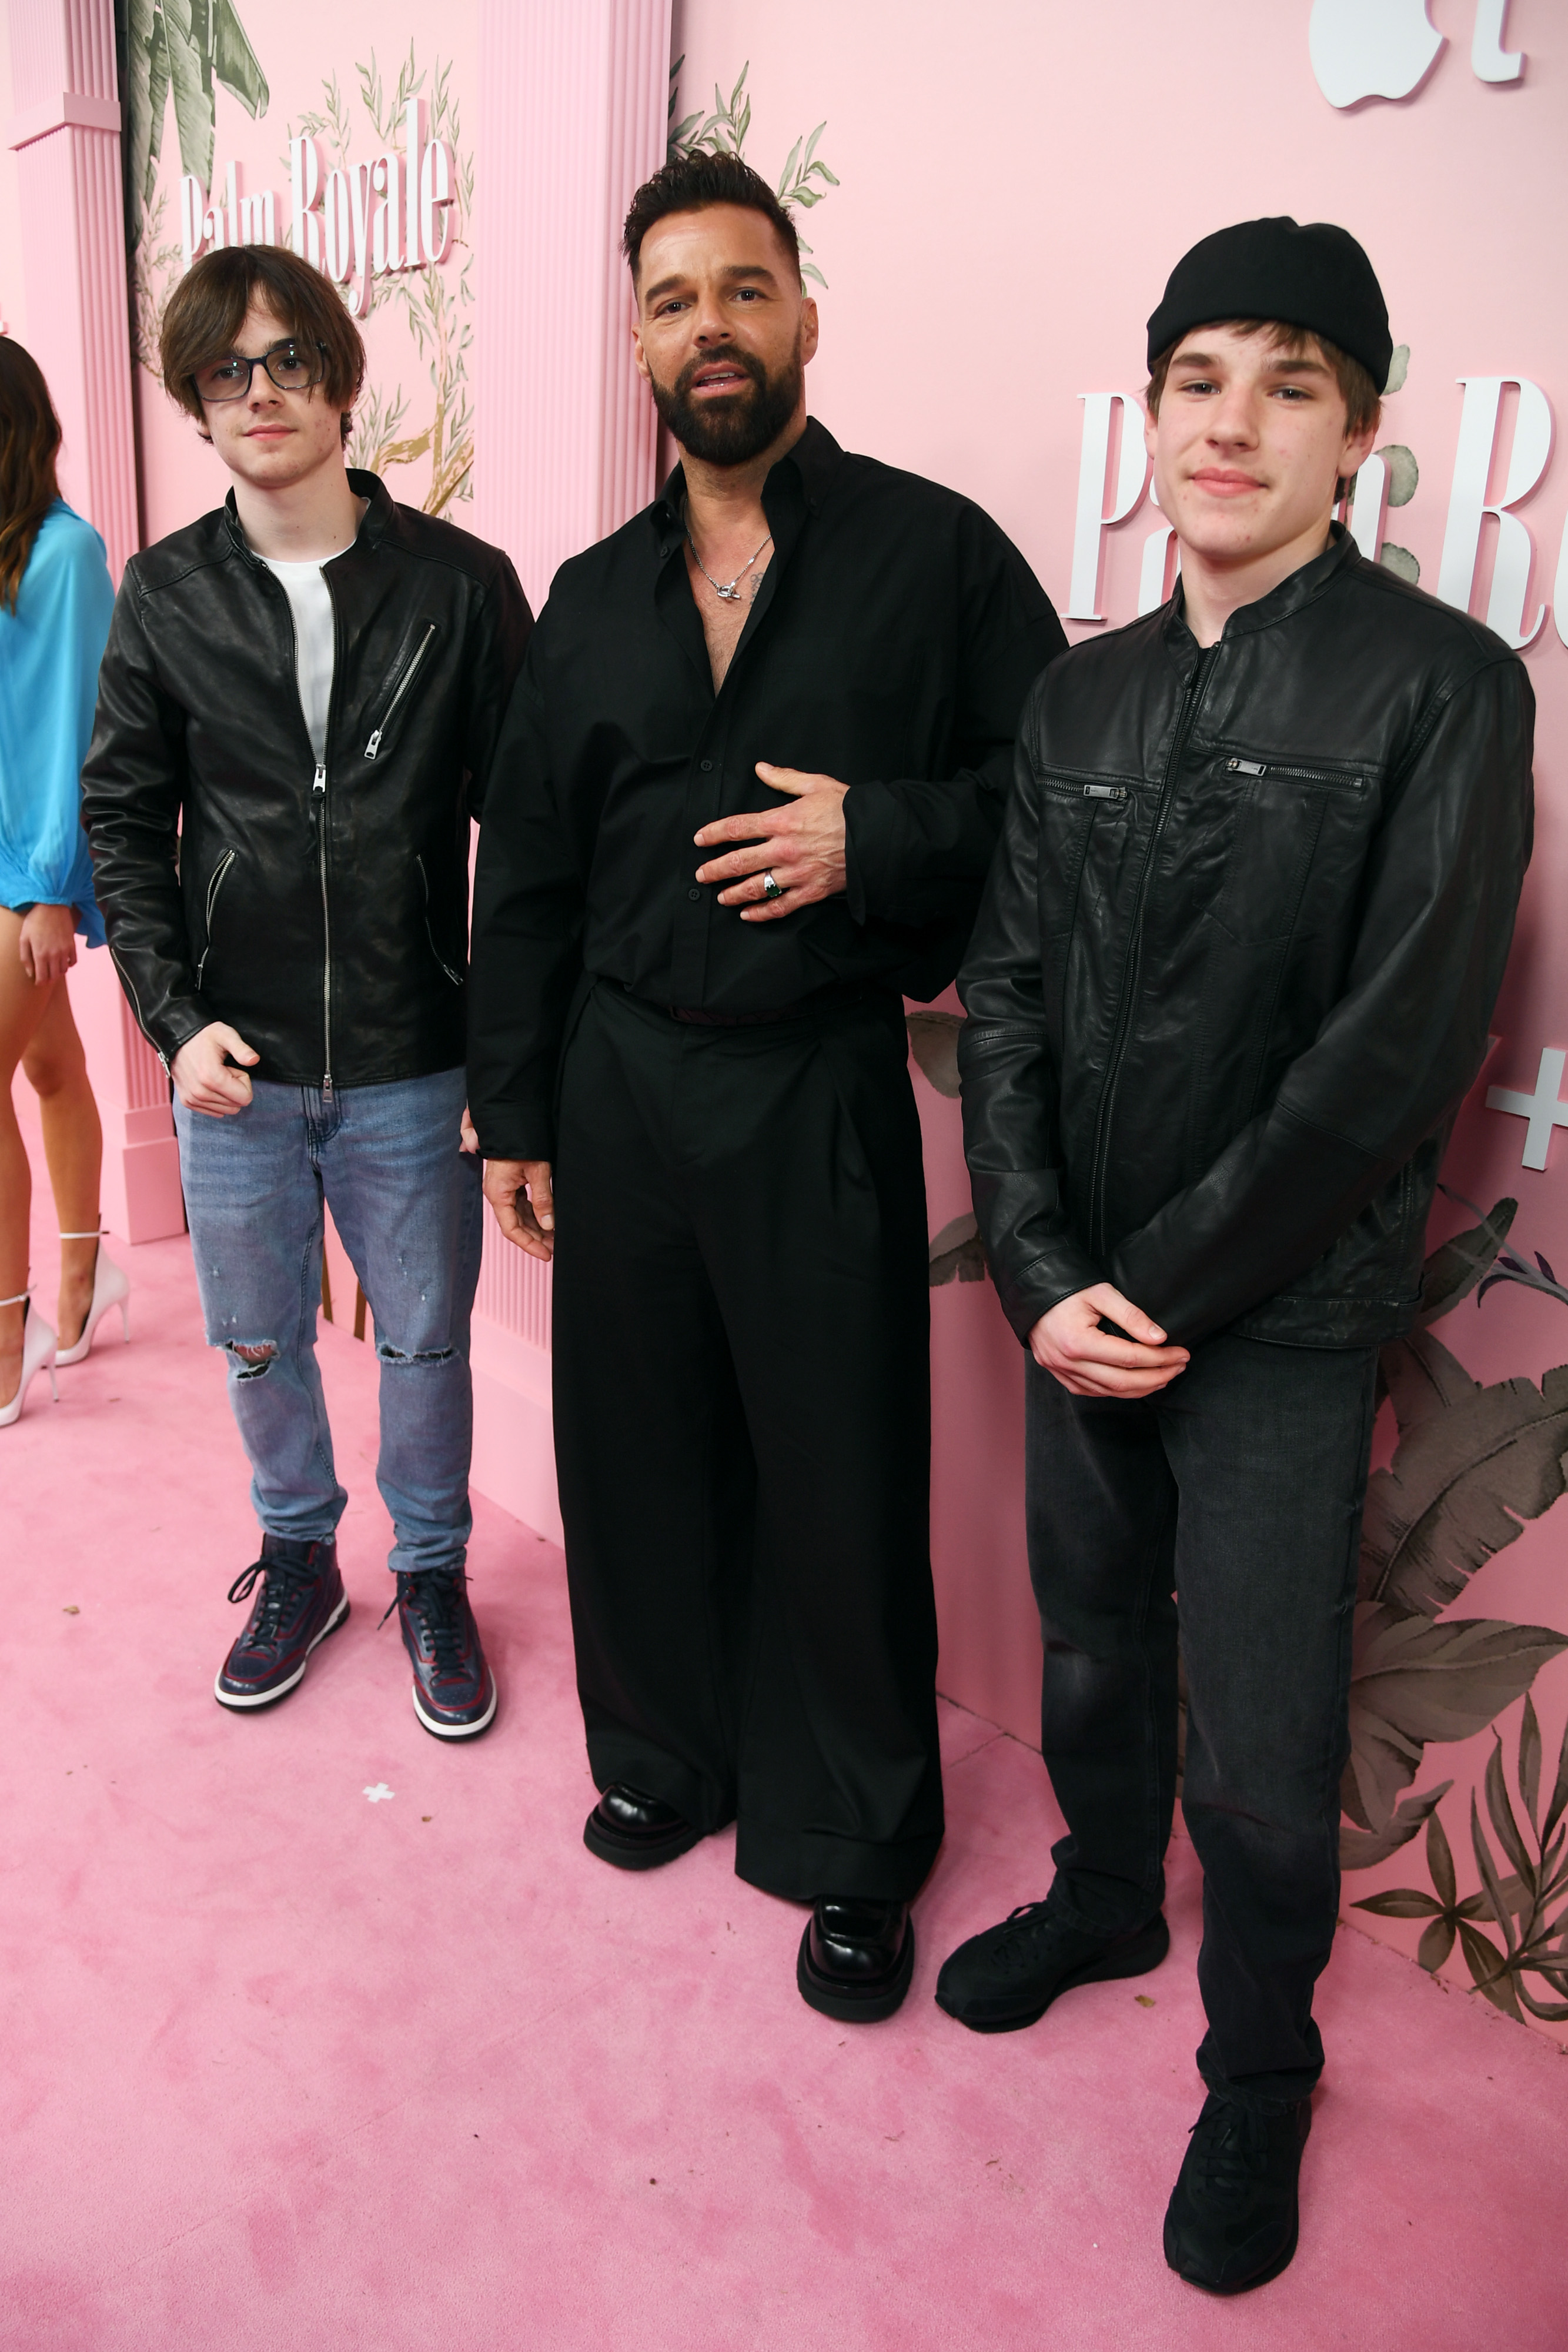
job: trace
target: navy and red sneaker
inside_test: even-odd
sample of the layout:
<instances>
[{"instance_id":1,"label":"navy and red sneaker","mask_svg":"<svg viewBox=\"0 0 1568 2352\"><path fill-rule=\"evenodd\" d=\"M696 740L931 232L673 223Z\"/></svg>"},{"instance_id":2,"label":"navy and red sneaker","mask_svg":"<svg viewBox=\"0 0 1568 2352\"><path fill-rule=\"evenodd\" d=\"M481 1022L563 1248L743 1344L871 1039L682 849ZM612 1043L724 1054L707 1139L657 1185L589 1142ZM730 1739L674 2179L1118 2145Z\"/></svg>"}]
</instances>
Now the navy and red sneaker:
<instances>
[{"instance_id":1,"label":"navy and red sneaker","mask_svg":"<svg viewBox=\"0 0 1568 2352\"><path fill-rule=\"evenodd\" d=\"M298 1543L267 1535L263 1536L261 1556L234 1582L227 1598L235 1604L246 1599L262 1579L246 1623L215 1678L214 1694L220 1704L234 1710L256 1709L272 1704L299 1685L315 1646L347 1619L350 1607L339 1573L334 1538Z\"/></svg>"},{"instance_id":2,"label":"navy and red sneaker","mask_svg":"<svg viewBox=\"0 0 1568 2352\"><path fill-rule=\"evenodd\" d=\"M465 1572L431 1570L396 1574L396 1605L404 1644L413 1666L413 1704L419 1721L431 1733L444 1738L471 1738L486 1730L497 1714L497 1694L468 1600Z\"/></svg>"}]
</instances>

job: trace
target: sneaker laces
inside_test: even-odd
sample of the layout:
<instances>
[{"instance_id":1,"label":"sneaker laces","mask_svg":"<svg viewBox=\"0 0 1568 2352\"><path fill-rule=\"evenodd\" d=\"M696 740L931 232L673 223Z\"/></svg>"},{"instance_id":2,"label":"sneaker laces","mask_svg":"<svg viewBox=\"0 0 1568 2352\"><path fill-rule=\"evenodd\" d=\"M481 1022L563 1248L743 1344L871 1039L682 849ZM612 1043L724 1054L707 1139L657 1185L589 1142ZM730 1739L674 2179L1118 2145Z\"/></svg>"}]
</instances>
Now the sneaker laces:
<instances>
[{"instance_id":1,"label":"sneaker laces","mask_svg":"<svg viewBox=\"0 0 1568 2352\"><path fill-rule=\"evenodd\" d=\"M466 1613L463 1595L467 1575L433 1570L410 1573L399 1577L399 1586L380 1623L384 1624L402 1600L416 1617L421 1630L428 1634L436 1675L444 1678L464 1673L463 1639Z\"/></svg>"},{"instance_id":2,"label":"sneaker laces","mask_svg":"<svg viewBox=\"0 0 1568 2352\"><path fill-rule=\"evenodd\" d=\"M1008 1916L992 1953L993 1962L1018 1969L1039 1965L1041 1943L1052 1933L1079 1933L1060 1913L1051 1913L1047 1897L1016 1906Z\"/></svg>"},{"instance_id":3,"label":"sneaker laces","mask_svg":"<svg viewBox=\"0 0 1568 2352\"><path fill-rule=\"evenodd\" d=\"M1199 2117L1188 2133L1194 2139L1194 2155L1201 2189L1221 2202L1239 2203L1270 2173L1270 2147L1265 2115L1226 2101Z\"/></svg>"},{"instance_id":4,"label":"sneaker laces","mask_svg":"<svg viewBox=\"0 0 1568 2352\"><path fill-rule=\"evenodd\" d=\"M250 1597L258 1576L266 1577L263 1596L258 1608L251 1637L265 1643L277 1641L284 1617L291 1612L307 1590L319 1580L317 1567L276 1554L257 1559L235 1580L226 1598L236 1605Z\"/></svg>"}]
</instances>

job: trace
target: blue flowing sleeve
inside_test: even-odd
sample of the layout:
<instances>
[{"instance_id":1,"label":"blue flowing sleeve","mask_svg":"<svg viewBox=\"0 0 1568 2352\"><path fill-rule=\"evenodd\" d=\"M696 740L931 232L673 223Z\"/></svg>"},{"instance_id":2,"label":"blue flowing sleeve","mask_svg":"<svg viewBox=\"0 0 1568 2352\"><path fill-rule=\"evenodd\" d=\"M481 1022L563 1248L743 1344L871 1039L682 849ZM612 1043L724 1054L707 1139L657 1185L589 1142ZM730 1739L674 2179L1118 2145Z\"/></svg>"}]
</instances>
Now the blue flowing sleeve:
<instances>
[{"instance_id":1,"label":"blue flowing sleeve","mask_svg":"<svg viewBox=\"0 0 1568 2352\"><path fill-rule=\"evenodd\" d=\"M97 530L61 500L44 517L29 559L14 614L0 605L0 905L61 904L77 908L77 928L91 947L104 944L104 925L94 896L90 858L80 816L80 772L92 730L98 675L114 602L104 544Z\"/></svg>"}]
</instances>

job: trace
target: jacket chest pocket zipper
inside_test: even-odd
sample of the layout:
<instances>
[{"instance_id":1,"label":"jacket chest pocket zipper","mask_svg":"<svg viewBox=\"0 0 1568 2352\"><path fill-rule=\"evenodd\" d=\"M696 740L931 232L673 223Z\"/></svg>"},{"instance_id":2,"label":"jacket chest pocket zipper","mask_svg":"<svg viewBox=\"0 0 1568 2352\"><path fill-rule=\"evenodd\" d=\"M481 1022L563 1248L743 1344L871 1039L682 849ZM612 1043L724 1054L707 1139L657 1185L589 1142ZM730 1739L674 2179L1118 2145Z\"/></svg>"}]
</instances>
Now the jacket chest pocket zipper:
<instances>
[{"instance_id":1,"label":"jacket chest pocket zipper","mask_svg":"<svg viewBox=\"0 0 1568 2352\"><path fill-rule=\"evenodd\" d=\"M1122 803L1129 798L1128 787L1119 783L1061 781L1054 779L1043 779L1040 788L1048 797L1069 803Z\"/></svg>"},{"instance_id":2,"label":"jacket chest pocket zipper","mask_svg":"<svg viewBox=\"0 0 1568 2352\"><path fill-rule=\"evenodd\" d=\"M364 747L363 758L372 761L378 757L384 733L407 694L437 632L435 623L430 622L426 625L419 643L394 681L390 697Z\"/></svg>"},{"instance_id":3,"label":"jacket chest pocket zipper","mask_svg":"<svg viewBox=\"0 0 1568 2352\"><path fill-rule=\"evenodd\" d=\"M223 856L210 878L205 898L205 943L195 971L196 988L201 989L205 964L211 952L214 917L218 898L236 854L231 847Z\"/></svg>"},{"instance_id":4,"label":"jacket chest pocket zipper","mask_svg":"<svg viewBox=\"0 0 1568 2352\"><path fill-rule=\"evenodd\" d=\"M423 891L425 925L427 939L436 961L454 986L460 987L464 984L461 976L452 969L442 955L435 942L430 919L430 889L427 873L422 855L417 855L416 861Z\"/></svg>"},{"instance_id":5,"label":"jacket chest pocket zipper","mask_svg":"<svg viewBox=\"0 0 1568 2352\"><path fill-rule=\"evenodd\" d=\"M1260 779L1268 778L1314 784L1329 789L1362 792L1366 779L1359 774L1297 765L1257 761L1232 756L1225 761L1226 772Z\"/></svg>"}]
</instances>

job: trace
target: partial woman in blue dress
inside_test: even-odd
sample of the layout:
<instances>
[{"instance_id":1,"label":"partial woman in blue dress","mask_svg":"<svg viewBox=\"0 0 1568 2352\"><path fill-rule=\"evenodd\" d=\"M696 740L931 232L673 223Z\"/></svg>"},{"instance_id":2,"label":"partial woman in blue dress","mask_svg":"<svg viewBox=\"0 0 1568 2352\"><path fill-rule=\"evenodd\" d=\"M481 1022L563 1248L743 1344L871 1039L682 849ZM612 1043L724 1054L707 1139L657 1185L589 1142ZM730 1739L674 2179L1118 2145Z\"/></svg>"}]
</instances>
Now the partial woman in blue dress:
<instances>
[{"instance_id":1,"label":"partial woman in blue dress","mask_svg":"<svg viewBox=\"0 0 1568 2352\"><path fill-rule=\"evenodd\" d=\"M96 1320L127 1294L125 1275L99 1251L101 1129L66 986L79 936L94 948L105 941L79 812L79 775L94 718L97 677L114 600L102 539L60 499L55 469L62 432L38 365L13 339L0 335L0 1428L18 1419L33 1374L85 1355ZM62 1240L57 1336L30 1302L28 1256L32 1176L13 1107L12 1083L18 1062L39 1097L45 1149Z\"/></svg>"}]
</instances>

